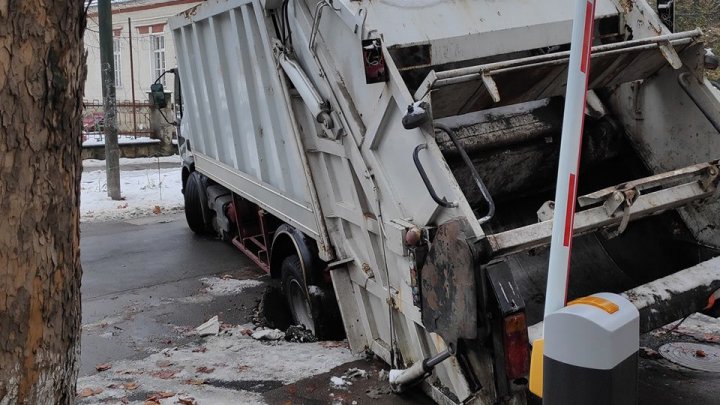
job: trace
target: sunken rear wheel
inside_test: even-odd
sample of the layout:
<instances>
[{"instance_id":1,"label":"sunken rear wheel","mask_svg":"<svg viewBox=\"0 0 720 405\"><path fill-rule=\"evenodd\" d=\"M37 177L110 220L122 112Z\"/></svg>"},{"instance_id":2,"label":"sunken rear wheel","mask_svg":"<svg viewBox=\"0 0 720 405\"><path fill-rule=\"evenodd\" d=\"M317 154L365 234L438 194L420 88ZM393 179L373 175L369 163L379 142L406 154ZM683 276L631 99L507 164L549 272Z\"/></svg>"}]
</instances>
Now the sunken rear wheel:
<instances>
[{"instance_id":1,"label":"sunken rear wheel","mask_svg":"<svg viewBox=\"0 0 720 405\"><path fill-rule=\"evenodd\" d=\"M184 192L185 215L188 225L192 231L198 234L205 234L209 233L209 227L205 220L205 211L207 207L204 182L201 174L193 170L189 175L186 182Z\"/></svg>"},{"instance_id":2,"label":"sunken rear wheel","mask_svg":"<svg viewBox=\"0 0 720 405\"><path fill-rule=\"evenodd\" d=\"M322 288L314 285L306 286L300 259L298 255L291 255L284 259L281 266L282 278L282 289L288 303L294 324L303 325L314 333L316 337L323 340L340 339L344 338L344 330L334 294L331 288Z\"/></svg>"}]
</instances>

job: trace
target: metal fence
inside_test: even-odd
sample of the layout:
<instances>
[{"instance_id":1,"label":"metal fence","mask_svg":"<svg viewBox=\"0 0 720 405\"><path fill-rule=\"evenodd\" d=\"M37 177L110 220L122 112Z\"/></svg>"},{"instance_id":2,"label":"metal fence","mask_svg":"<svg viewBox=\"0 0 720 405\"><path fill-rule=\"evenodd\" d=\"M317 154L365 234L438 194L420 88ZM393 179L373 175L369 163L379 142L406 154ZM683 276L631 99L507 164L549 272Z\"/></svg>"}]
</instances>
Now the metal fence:
<instances>
[{"instance_id":1,"label":"metal fence","mask_svg":"<svg viewBox=\"0 0 720 405\"><path fill-rule=\"evenodd\" d=\"M150 113L151 107L149 103L126 101L117 102L117 125L119 134L137 137L141 136L148 137L155 137L155 131L151 128ZM104 125L104 108L102 102L97 100L83 102L83 131L87 133L94 132L102 132Z\"/></svg>"}]
</instances>

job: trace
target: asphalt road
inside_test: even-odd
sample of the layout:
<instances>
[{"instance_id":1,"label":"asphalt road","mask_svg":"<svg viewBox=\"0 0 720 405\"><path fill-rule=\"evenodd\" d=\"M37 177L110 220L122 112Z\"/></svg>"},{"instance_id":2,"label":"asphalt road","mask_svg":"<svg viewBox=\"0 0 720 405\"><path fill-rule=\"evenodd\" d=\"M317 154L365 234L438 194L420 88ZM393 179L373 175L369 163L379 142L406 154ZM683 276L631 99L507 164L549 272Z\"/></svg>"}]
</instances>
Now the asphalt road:
<instances>
[{"instance_id":1,"label":"asphalt road","mask_svg":"<svg viewBox=\"0 0 720 405\"><path fill-rule=\"evenodd\" d=\"M159 351L202 344L204 339L186 333L216 314L226 326L248 324L269 279L251 261L229 244L210 238L198 237L188 230L183 214L105 223L81 224L81 256L84 272L82 285L83 323L80 376L97 376L96 366L105 363L112 365L120 361L140 361ZM412 404L432 403L421 395L399 396L389 393L386 381L378 381L379 371L389 367L374 359L360 359L285 386L281 381L265 380L261 382L239 380L222 387L263 394L264 401L270 404L302 403ZM242 293L209 297L202 292L207 288L200 279L213 276L242 280L253 279L263 282L243 289ZM338 376L355 367L366 369L374 376L338 390L329 385L331 376ZM126 400L142 400L154 392L133 391ZM99 400L89 397L78 400L80 404L104 403L107 399ZM98 387L107 389L113 381L109 381ZM380 393L371 399L367 392Z\"/></svg>"},{"instance_id":2,"label":"asphalt road","mask_svg":"<svg viewBox=\"0 0 720 405\"><path fill-rule=\"evenodd\" d=\"M224 323L239 325L247 324L268 280L256 266L229 244L208 238L198 237L189 231L182 215L147 218L110 223L90 223L81 225L81 255L84 271L82 287L83 301L83 330L80 375L94 374L96 365L123 360L143 359L159 350L189 344L195 338L184 333L217 314ZM640 404L686 404L706 405L720 403L720 373L696 372L658 358L641 358L639 378ZM427 397L400 397L386 393L377 399L367 398L365 390L383 388L386 383L371 380L356 384L348 390L334 392L327 386L331 376L339 375L352 366L376 371L388 367L378 361L360 360L284 387L274 384L261 392L267 403L329 403L342 399L347 403L354 401L360 404L428 403ZM264 282L242 290L242 294L228 295L207 300L187 299L203 289L202 277L228 275L238 280L256 279ZM698 342L698 338L689 337L681 328L666 334L649 334L641 337L641 345L655 349L669 340ZM700 340L709 338L704 334Z\"/></svg>"},{"instance_id":3,"label":"asphalt road","mask_svg":"<svg viewBox=\"0 0 720 405\"><path fill-rule=\"evenodd\" d=\"M81 229L81 256L84 273L82 283L83 313L83 330L80 374L84 375L95 371L95 364L145 357L153 347L177 345L184 340L175 328L179 325L196 326L206 321L209 316L222 313L224 322L247 323L263 287L248 288L244 294L210 302L164 305L174 299L189 296L204 286L198 279L203 276L233 273L239 277L261 277L262 273L245 257L230 245L207 238L198 237L188 230L182 215L174 215L116 222L82 224ZM94 333L100 328L104 333Z\"/></svg>"}]
</instances>

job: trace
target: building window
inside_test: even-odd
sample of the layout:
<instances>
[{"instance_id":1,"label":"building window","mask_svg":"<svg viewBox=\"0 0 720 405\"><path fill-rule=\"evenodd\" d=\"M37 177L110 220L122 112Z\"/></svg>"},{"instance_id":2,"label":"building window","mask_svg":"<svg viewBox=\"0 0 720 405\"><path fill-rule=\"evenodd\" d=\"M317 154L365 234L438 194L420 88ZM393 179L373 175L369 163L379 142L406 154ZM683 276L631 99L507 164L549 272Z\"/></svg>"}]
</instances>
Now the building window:
<instances>
[{"instance_id":1,"label":"building window","mask_svg":"<svg viewBox=\"0 0 720 405\"><path fill-rule=\"evenodd\" d=\"M151 73L153 82L159 77L160 77L165 70L165 52L164 35L150 35L151 43L151 65L152 71ZM165 86L165 78L163 77L160 82Z\"/></svg>"},{"instance_id":2,"label":"building window","mask_svg":"<svg viewBox=\"0 0 720 405\"><path fill-rule=\"evenodd\" d=\"M115 75L114 79L115 87L122 87L122 70L121 47L121 43L120 38L114 38L113 41L114 70Z\"/></svg>"}]
</instances>

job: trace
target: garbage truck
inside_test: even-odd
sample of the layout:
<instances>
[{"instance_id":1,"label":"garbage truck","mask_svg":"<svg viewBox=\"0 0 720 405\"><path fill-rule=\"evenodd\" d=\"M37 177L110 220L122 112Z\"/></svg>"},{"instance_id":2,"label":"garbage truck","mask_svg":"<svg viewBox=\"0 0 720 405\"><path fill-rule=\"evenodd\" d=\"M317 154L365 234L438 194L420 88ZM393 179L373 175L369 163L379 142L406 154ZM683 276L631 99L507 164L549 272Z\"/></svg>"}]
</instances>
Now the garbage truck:
<instances>
[{"instance_id":1,"label":"garbage truck","mask_svg":"<svg viewBox=\"0 0 720 405\"><path fill-rule=\"evenodd\" d=\"M217 235L236 246L279 283L295 320L323 339L344 334L354 352L373 352L397 371L391 379L396 390L418 387L439 403L520 404L526 401L531 336L542 319L550 237L554 216L554 193L573 15L571 2L553 0L209 0L169 20L177 53L175 104L178 117L186 220L193 232ZM644 0L596 0L578 199L572 234L574 238L568 300L601 291L621 293L638 308L643 333L708 307L720 285L720 206L717 199L720 164L720 93L706 78L706 70L717 67L717 58L705 47L701 29L674 33L670 6L661 0L657 10Z\"/></svg>"}]
</instances>

